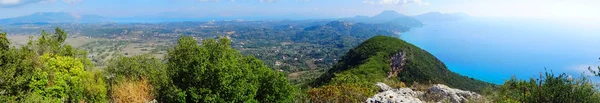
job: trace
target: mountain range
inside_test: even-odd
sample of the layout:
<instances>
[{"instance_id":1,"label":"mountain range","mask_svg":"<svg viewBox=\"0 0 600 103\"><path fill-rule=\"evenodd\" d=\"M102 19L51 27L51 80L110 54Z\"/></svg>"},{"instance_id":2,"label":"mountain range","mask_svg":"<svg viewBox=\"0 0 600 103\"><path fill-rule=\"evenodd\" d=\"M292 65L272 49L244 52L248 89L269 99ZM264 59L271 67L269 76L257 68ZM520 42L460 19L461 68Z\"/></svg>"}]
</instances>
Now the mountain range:
<instances>
[{"instance_id":1,"label":"mountain range","mask_svg":"<svg viewBox=\"0 0 600 103\"><path fill-rule=\"evenodd\" d=\"M29 15L27 15L19 17L3 19L0 19L0 24L28 24L35 23L33 24L42 23L42 24L49 23L90 23L105 22L109 21L109 19L101 16L95 15L83 15L74 13L62 12L39 12Z\"/></svg>"},{"instance_id":2,"label":"mountain range","mask_svg":"<svg viewBox=\"0 0 600 103\"><path fill-rule=\"evenodd\" d=\"M75 13L61 12L39 12L33 14L12 18L0 19L0 24L37 24L60 23L88 23L111 22L133 23L140 22L167 22L190 21L200 21L223 20L276 20L299 19L299 17L278 17L256 16L210 16L198 18L199 17L186 17L185 14L169 13L161 13L154 15L128 17L112 18L95 15L84 15ZM458 20L470 17L463 13L457 13L445 14L437 12L432 12L414 16L410 16L404 15L392 10L385 10L379 14L371 17L367 16L359 16L335 19L314 19L317 20L323 20L328 21L341 20L359 23L384 24L391 24L408 27L418 27L422 26L422 21L443 21Z\"/></svg>"},{"instance_id":3,"label":"mountain range","mask_svg":"<svg viewBox=\"0 0 600 103\"><path fill-rule=\"evenodd\" d=\"M454 21L466 19L471 17L470 16L464 13L448 13L432 12L431 12L423 14L414 16L417 20L424 22L432 22L449 21Z\"/></svg>"},{"instance_id":4,"label":"mountain range","mask_svg":"<svg viewBox=\"0 0 600 103\"><path fill-rule=\"evenodd\" d=\"M379 14L371 17L363 16L359 16L347 18L342 18L341 20L349 21L354 22L362 23L379 24L389 24L407 27L421 27L422 25L422 23L420 21L413 17L404 15L392 10L385 10Z\"/></svg>"}]
</instances>

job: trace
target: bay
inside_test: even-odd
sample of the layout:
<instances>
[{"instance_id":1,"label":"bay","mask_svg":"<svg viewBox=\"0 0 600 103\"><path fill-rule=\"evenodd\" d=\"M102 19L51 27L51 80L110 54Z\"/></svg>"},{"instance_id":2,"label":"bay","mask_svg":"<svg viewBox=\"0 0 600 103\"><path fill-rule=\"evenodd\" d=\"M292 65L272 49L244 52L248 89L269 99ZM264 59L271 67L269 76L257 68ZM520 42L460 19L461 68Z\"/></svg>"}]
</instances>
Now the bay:
<instances>
[{"instance_id":1,"label":"bay","mask_svg":"<svg viewBox=\"0 0 600 103\"><path fill-rule=\"evenodd\" d=\"M424 27L419 28L415 28L408 32L400 34L402 39L418 46L431 53L446 64L449 69L457 73L496 84L500 84L514 76L521 79L526 79L532 77L539 78L540 74L545 71L556 73L566 73L572 76L582 76L583 72L587 71L587 67L600 65L600 22L585 21L577 20L550 20L528 19L509 19L487 18L473 18L465 20L441 22L426 22Z\"/></svg>"}]
</instances>

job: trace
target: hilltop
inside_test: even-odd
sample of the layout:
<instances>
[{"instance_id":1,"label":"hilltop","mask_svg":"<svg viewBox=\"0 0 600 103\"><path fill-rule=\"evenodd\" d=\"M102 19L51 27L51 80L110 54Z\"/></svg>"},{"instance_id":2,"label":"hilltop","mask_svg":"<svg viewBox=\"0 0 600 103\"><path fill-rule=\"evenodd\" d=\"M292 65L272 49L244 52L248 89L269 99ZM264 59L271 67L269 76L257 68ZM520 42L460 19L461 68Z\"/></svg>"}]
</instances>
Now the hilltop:
<instances>
[{"instance_id":1,"label":"hilltop","mask_svg":"<svg viewBox=\"0 0 600 103\"><path fill-rule=\"evenodd\" d=\"M345 54L339 62L314 82L313 86L321 86L331 84L356 83L364 83L372 85L376 82L380 82L388 80L398 80L406 83L410 85L414 83L435 84L445 84L451 87L465 90L478 91L492 84L464 76L458 74L449 70L441 61L426 51L411 44L397 38L385 36L375 36L365 41Z\"/></svg>"}]
</instances>

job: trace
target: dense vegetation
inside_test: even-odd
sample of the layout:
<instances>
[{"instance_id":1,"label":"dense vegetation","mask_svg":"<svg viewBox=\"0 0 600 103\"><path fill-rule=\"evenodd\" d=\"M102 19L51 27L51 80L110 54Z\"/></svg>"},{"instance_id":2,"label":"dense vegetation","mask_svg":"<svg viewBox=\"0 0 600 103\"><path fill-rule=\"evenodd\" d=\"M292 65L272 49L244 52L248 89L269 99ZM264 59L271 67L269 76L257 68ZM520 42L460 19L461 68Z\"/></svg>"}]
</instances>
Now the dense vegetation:
<instances>
[{"instance_id":1,"label":"dense vegetation","mask_svg":"<svg viewBox=\"0 0 600 103\"><path fill-rule=\"evenodd\" d=\"M291 101L293 92L292 87L282 73L276 72L267 67L259 60L253 57L243 56L230 47L229 39L222 38L217 41L210 39L202 41L202 45L198 46L197 41L190 37L183 37L178 41L178 45L173 50L169 51L169 56L167 57L168 65L168 73L177 90L182 90L178 93L179 98L189 102L278 102Z\"/></svg>"},{"instance_id":2,"label":"dense vegetation","mask_svg":"<svg viewBox=\"0 0 600 103\"><path fill-rule=\"evenodd\" d=\"M167 59L163 61L144 55L129 57L118 57L111 60L103 72L93 68L91 61L87 58L85 51L75 49L64 43L67 35L62 29L56 28L54 34L43 32L37 41L31 41L26 45L20 48L10 47L10 43L6 37L6 33L1 33L0 38L0 68L2 72L0 79L0 101L11 102L104 102L108 101L117 102L148 102L154 100L161 102L290 102L295 92L293 87L282 74L269 68L256 58L242 55L230 47L230 39L222 38L217 41L213 39L205 39L200 46L197 41L191 37L184 37L180 38L177 46L169 52Z\"/></svg>"},{"instance_id":3,"label":"dense vegetation","mask_svg":"<svg viewBox=\"0 0 600 103\"><path fill-rule=\"evenodd\" d=\"M102 102L107 100L107 91L103 76L100 72L92 68L90 61L86 57L84 52L73 48L69 45L63 44L68 35L61 29L56 28L54 34L46 33L44 30L37 41L31 41L26 45L19 48L9 46L10 44L6 39L6 33L2 33L0 37L2 48L0 51L0 68L2 72L0 79L0 101L39 102L76 102L81 101Z\"/></svg>"}]
</instances>

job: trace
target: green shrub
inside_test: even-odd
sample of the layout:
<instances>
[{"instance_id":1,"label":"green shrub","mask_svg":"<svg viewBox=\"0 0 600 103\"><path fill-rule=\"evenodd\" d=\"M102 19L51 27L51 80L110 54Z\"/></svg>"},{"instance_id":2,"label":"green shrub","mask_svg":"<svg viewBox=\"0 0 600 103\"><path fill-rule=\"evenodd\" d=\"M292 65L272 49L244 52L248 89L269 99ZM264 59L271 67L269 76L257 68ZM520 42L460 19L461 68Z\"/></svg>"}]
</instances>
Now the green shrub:
<instances>
[{"instance_id":1,"label":"green shrub","mask_svg":"<svg viewBox=\"0 0 600 103\"><path fill-rule=\"evenodd\" d=\"M259 60L253 57L243 56L231 47L229 39L222 38L217 41L213 39L204 40L201 45L197 45L197 41L192 38L187 36L179 39L178 44L175 48L169 51L167 56L168 66L168 73L175 86L174 90L182 90L178 95L177 100L170 100L173 101L199 102L287 102L291 101L294 90L282 73L272 70L266 66Z\"/></svg>"},{"instance_id":2,"label":"green shrub","mask_svg":"<svg viewBox=\"0 0 600 103\"><path fill-rule=\"evenodd\" d=\"M0 68L2 72L2 76L0 76L0 100L8 102L103 102L107 100L106 91L106 85L101 74L93 71L90 61L86 57L86 53L82 51L73 48L69 45L63 44L68 35L61 28L56 28L54 34L52 34L42 31L41 35L36 41L30 40L28 44L19 48L11 47L6 48L6 45L10 45L10 42L5 42L5 33L1 33L0 38Z\"/></svg>"},{"instance_id":3,"label":"green shrub","mask_svg":"<svg viewBox=\"0 0 600 103\"><path fill-rule=\"evenodd\" d=\"M94 77L96 75L86 71L85 72L83 64L76 58L59 56L52 55L50 54L46 54L40 57L40 61L42 62L42 68L36 68L33 75L31 83L30 82L29 87L32 90L30 94L34 97L41 96L41 100L51 102L76 102L81 101L98 102L102 102L106 100L106 87L102 87L106 84L102 80L102 78L99 78L100 81ZM90 85L98 85L91 88L87 87Z\"/></svg>"},{"instance_id":4,"label":"green shrub","mask_svg":"<svg viewBox=\"0 0 600 103\"><path fill-rule=\"evenodd\" d=\"M514 77L507 81L497 89L497 93L492 94L495 101L500 102L519 102L542 103L594 103L600 101L599 93L597 89L592 82L585 77L579 78L572 78L566 74L562 74L556 75L550 72L546 72L544 76L541 80L532 78L529 80L519 80Z\"/></svg>"},{"instance_id":5,"label":"green shrub","mask_svg":"<svg viewBox=\"0 0 600 103\"><path fill-rule=\"evenodd\" d=\"M311 102L320 103L356 103L363 102L369 97L374 95L377 91L376 91L371 88L367 87L363 87L362 85L356 84L337 84L335 85L328 85L318 88L313 88L308 91L308 94Z\"/></svg>"}]
</instances>

